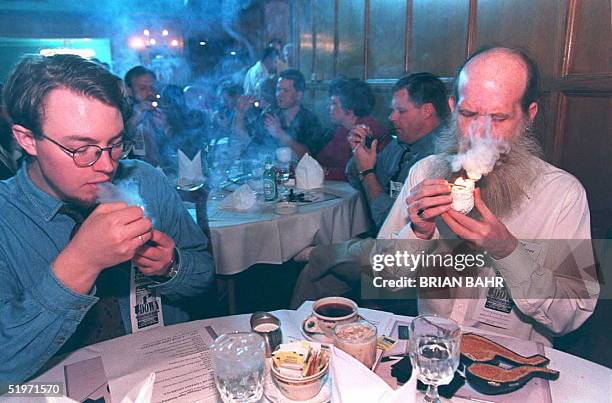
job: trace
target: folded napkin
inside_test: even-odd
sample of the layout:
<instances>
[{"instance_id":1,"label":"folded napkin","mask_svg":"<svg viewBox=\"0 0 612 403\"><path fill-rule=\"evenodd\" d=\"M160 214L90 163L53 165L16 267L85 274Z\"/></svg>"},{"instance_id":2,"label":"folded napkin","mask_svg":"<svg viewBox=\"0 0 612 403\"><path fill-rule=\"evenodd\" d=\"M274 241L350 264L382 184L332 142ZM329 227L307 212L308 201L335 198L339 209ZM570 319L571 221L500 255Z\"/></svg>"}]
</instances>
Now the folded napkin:
<instances>
[{"instance_id":1,"label":"folded napkin","mask_svg":"<svg viewBox=\"0 0 612 403\"><path fill-rule=\"evenodd\" d=\"M223 199L221 203L221 208L229 210L233 210L242 211L247 210L254 206L256 202L256 197L251 188L248 184L244 184L237 189L232 193Z\"/></svg>"},{"instance_id":2,"label":"folded napkin","mask_svg":"<svg viewBox=\"0 0 612 403\"><path fill-rule=\"evenodd\" d=\"M339 402L408 403L416 402L416 376L412 376L409 381L399 388L394 390L382 379L351 356L336 347L332 347L332 357L330 369L332 378L332 402Z\"/></svg>"},{"instance_id":3,"label":"folded napkin","mask_svg":"<svg viewBox=\"0 0 612 403\"><path fill-rule=\"evenodd\" d=\"M322 168L316 160L307 153L301 158L295 170L296 182L296 186L301 189L311 189L320 188L323 186L324 176L324 172Z\"/></svg>"},{"instance_id":4,"label":"folded napkin","mask_svg":"<svg viewBox=\"0 0 612 403\"><path fill-rule=\"evenodd\" d=\"M150 403L152 399L153 389L155 381L155 374L156 373L152 372L142 381L133 387L128 393L121 401L121 403Z\"/></svg>"},{"instance_id":5,"label":"folded napkin","mask_svg":"<svg viewBox=\"0 0 612 403\"><path fill-rule=\"evenodd\" d=\"M202 168L202 159L200 150L193 159L189 159L181 150L178 150L178 179L177 183L187 185L204 183L204 178Z\"/></svg>"}]
</instances>

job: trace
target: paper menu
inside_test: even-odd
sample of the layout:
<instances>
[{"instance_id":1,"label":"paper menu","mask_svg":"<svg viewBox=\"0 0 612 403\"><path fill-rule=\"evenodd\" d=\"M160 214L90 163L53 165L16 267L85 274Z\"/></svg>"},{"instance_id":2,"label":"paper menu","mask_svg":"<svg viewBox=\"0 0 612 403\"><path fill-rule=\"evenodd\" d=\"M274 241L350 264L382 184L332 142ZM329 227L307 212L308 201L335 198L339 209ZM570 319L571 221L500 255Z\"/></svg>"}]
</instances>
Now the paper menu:
<instances>
[{"instance_id":1,"label":"paper menu","mask_svg":"<svg viewBox=\"0 0 612 403\"><path fill-rule=\"evenodd\" d=\"M213 343L213 339L203 326L194 326L191 322L179 325L139 333L137 337L125 337L113 340L112 343L104 343L100 344L113 401L119 402L130 390L135 385L147 377L151 372L155 372L156 376L153 392L152 402L208 401L217 401L218 395L214 382L209 346ZM127 361L124 357L130 357Z\"/></svg>"}]
</instances>

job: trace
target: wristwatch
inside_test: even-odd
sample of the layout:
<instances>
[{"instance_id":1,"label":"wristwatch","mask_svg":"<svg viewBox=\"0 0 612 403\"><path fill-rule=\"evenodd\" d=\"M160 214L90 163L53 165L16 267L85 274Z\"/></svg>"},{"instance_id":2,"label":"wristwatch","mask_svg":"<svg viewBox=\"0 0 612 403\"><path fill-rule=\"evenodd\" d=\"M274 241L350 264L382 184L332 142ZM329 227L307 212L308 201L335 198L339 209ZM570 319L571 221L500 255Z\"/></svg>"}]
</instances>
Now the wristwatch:
<instances>
[{"instance_id":1,"label":"wristwatch","mask_svg":"<svg viewBox=\"0 0 612 403\"><path fill-rule=\"evenodd\" d=\"M179 270L180 264L179 254L175 248L172 260L171 261L170 267L168 272L165 277L169 279L171 279L175 277Z\"/></svg>"},{"instance_id":2,"label":"wristwatch","mask_svg":"<svg viewBox=\"0 0 612 403\"><path fill-rule=\"evenodd\" d=\"M363 171L359 171L358 174L360 179L363 180L367 175L375 172L374 168L370 168Z\"/></svg>"}]
</instances>

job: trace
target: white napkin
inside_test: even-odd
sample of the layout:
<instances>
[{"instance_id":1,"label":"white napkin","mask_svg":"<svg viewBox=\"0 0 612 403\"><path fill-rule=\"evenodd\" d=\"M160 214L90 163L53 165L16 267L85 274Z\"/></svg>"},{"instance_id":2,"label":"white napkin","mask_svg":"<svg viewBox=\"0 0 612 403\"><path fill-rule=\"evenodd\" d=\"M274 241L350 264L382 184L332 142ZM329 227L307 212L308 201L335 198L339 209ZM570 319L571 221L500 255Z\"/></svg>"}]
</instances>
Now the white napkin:
<instances>
[{"instance_id":1,"label":"white napkin","mask_svg":"<svg viewBox=\"0 0 612 403\"><path fill-rule=\"evenodd\" d=\"M323 185L324 177L324 173L322 168L316 160L307 153L300 159L295 171L297 189L310 189L321 188Z\"/></svg>"},{"instance_id":2,"label":"white napkin","mask_svg":"<svg viewBox=\"0 0 612 403\"><path fill-rule=\"evenodd\" d=\"M202 169L202 164L201 153L199 150L192 160L187 157L181 150L178 150L178 185L185 184L185 185L194 184L199 184L204 182L204 179Z\"/></svg>"},{"instance_id":3,"label":"white napkin","mask_svg":"<svg viewBox=\"0 0 612 403\"><path fill-rule=\"evenodd\" d=\"M128 393L121 401L121 403L150 403L152 398L154 382L155 382L155 373L151 372L146 378L131 389Z\"/></svg>"},{"instance_id":4,"label":"white napkin","mask_svg":"<svg viewBox=\"0 0 612 403\"><path fill-rule=\"evenodd\" d=\"M332 347L332 359L330 368L332 380L332 402L339 402L405 403L416 402L416 376L412 376L408 382L396 390L394 390L381 378L351 356L336 347Z\"/></svg>"},{"instance_id":5,"label":"white napkin","mask_svg":"<svg viewBox=\"0 0 612 403\"><path fill-rule=\"evenodd\" d=\"M256 201L256 197L251 188L248 184L244 184L237 189L232 193L225 198L221 203L221 207L225 209L241 211L247 210L254 206Z\"/></svg>"}]
</instances>

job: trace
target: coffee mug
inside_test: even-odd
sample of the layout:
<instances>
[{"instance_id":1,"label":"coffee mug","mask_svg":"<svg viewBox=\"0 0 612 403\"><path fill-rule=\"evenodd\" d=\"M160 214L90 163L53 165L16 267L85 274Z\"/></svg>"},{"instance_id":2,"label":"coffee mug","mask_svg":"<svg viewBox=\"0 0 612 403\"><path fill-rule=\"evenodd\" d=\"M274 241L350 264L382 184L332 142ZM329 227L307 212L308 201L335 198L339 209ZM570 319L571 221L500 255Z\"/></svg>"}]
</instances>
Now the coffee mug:
<instances>
[{"instance_id":1,"label":"coffee mug","mask_svg":"<svg viewBox=\"0 0 612 403\"><path fill-rule=\"evenodd\" d=\"M341 297L327 297L315 301L312 307L312 314L307 321L306 328L307 331L323 333L326 337L332 338L332 330L337 324L353 322L359 320L358 311L358 307L356 303L349 299Z\"/></svg>"}]
</instances>

